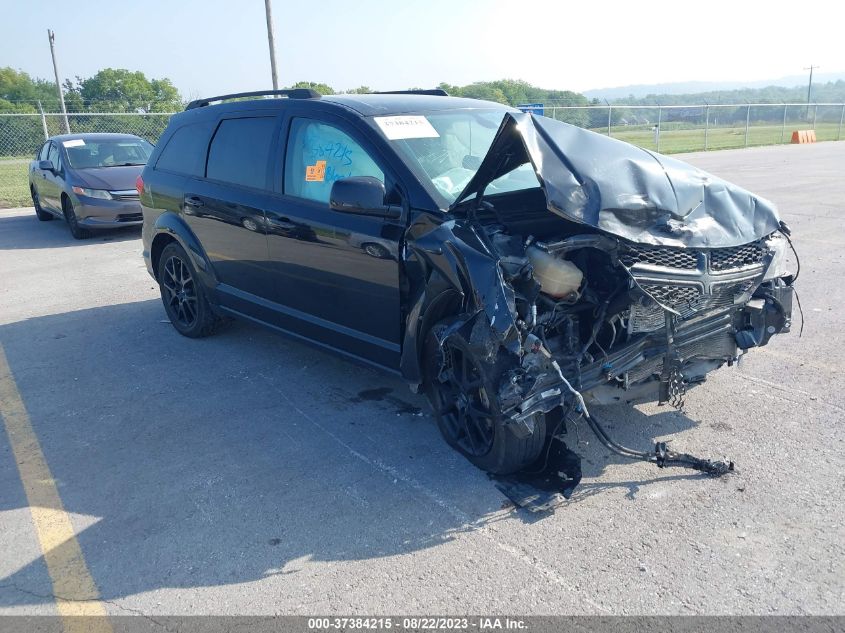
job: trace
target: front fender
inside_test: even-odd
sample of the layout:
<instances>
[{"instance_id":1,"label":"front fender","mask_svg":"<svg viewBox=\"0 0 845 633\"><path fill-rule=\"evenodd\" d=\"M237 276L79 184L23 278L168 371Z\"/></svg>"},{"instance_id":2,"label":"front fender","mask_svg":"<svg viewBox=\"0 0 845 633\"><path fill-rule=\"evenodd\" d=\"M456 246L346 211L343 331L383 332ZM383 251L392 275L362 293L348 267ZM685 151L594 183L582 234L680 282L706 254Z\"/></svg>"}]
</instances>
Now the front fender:
<instances>
[{"instance_id":1,"label":"front fender","mask_svg":"<svg viewBox=\"0 0 845 633\"><path fill-rule=\"evenodd\" d=\"M487 333L477 338L486 340L485 351L491 351L490 340L498 341L499 345L514 353L518 352L520 344L513 289L505 283L498 256L490 250L470 222L453 220L437 223L423 215L409 229L406 242L407 252L406 270L416 273L409 279L411 285L409 314L406 323L400 367L404 378L414 384L421 384L421 352L428 329L439 320L459 312L466 316L466 321L478 315L473 321L476 334L483 328Z\"/></svg>"},{"instance_id":2,"label":"front fender","mask_svg":"<svg viewBox=\"0 0 845 633\"><path fill-rule=\"evenodd\" d=\"M164 212L157 218L153 227L154 236L151 242L148 264L151 274L156 277L158 256L166 244L174 240L182 246L190 258L201 280L207 288L214 288L218 283L208 257L196 236L181 216L173 212Z\"/></svg>"}]
</instances>

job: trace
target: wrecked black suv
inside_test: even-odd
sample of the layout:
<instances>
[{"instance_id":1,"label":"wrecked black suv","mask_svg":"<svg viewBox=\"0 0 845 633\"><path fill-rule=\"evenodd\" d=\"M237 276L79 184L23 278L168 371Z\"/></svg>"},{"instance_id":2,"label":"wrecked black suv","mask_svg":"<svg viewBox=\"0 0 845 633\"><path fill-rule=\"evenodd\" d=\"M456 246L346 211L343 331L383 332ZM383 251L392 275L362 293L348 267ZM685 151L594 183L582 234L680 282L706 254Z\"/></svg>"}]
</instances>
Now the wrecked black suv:
<instances>
[{"instance_id":1,"label":"wrecked black suv","mask_svg":"<svg viewBox=\"0 0 845 633\"><path fill-rule=\"evenodd\" d=\"M159 284L166 313L176 330L190 338L209 335L223 316L256 321L396 373L429 396L445 439L482 469L499 474L516 472L542 457L571 416L584 416L603 443L620 453L663 465L680 464L719 474L729 466L667 451L664 444L645 454L615 444L586 408L591 403L667 402L679 407L686 390L703 382L711 372L790 328L793 277L785 268L790 235L771 203L684 163L552 119L525 114L495 103L418 93L322 96L305 89L234 95L193 102L171 121L137 184L144 212L143 238L145 263Z\"/></svg>"}]
</instances>

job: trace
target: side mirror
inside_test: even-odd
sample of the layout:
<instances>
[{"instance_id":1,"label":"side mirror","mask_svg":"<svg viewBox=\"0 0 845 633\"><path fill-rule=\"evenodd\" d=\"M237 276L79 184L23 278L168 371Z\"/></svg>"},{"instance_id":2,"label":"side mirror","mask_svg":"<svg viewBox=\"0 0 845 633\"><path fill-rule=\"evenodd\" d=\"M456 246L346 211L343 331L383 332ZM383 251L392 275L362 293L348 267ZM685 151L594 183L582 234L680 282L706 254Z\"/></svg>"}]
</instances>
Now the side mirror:
<instances>
[{"instance_id":1,"label":"side mirror","mask_svg":"<svg viewBox=\"0 0 845 633\"><path fill-rule=\"evenodd\" d=\"M40 170L51 171L55 171L55 168L51 161L47 160L40 160L38 163L38 167Z\"/></svg>"},{"instance_id":2,"label":"side mirror","mask_svg":"<svg viewBox=\"0 0 845 633\"><path fill-rule=\"evenodd\" d=\"M401 214L401 208L384 204L386 192L384 184L376 178L369 176L356 176L338 180L333 183L330 194L330 208L339 212L387 218L398 218Z\"/></svg>"}]
</instances>

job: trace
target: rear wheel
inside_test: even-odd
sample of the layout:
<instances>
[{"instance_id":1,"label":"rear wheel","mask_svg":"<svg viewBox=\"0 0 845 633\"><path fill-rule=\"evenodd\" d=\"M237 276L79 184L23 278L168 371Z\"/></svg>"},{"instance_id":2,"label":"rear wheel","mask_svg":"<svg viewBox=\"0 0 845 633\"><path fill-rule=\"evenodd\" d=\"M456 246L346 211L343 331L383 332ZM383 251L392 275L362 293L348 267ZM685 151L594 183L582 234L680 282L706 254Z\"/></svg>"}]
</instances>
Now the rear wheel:
<instances>
[{"instance_id":1,"label":"rear wheel","mask_svg":"<svg viewBox=\"0 0 845 633\"><path fill-rule=\"evenodd\" d=\"M80 240L89 238L91 234L90 230L80 226L72 203L70 199L66 197L62 197L62 204L63 212L71 233L74 238Z\"/></svg>"},{"instance_id":2,"label":"rear wheel","mask_svg":"<svg viewBox=\"0 0 845 633\"><path fill-rule=\"evenodd\" d=\"M31 185L30 187L31 197L37 218L41 221L50 221L54 219L53 215L42 208L40 201L40 197L35 187Z\"/></svg>"},{"instance_id":3,"label":"rear wheel","mask_svg":"<svg viewBox=\"0 0 845 633\"><path fill-rule=\"evenodd\" d=\"M196 271L184 249L178 243L171 243L164 248L158 262L158 277L163 304L171 323L180 334L192 338L200 338L212 334L220 321L213 312L205 296L204 290L197 278Z\"/></svg>"},{"instance_id":4,"label":"rear wheel","mask_svg":"<svg viewBox=\"0 0 845 633\"><path fill-rule=\"evenodd\" d=\"M498 396L498 388L501 377L510 365L509 358L500 358L492 365L477 357L463 339L456 335L446 340L441 351L434 335L430 333L426 341L424 357L425 388L436 416L439 429L448 443L479 468L495 474L506 474L518 471L535 461L540 454L545 440L545 415L535 415L533 432L526 437L520 437L507 425L507 420L501 413Z\"/></svg>"}]
</instances>

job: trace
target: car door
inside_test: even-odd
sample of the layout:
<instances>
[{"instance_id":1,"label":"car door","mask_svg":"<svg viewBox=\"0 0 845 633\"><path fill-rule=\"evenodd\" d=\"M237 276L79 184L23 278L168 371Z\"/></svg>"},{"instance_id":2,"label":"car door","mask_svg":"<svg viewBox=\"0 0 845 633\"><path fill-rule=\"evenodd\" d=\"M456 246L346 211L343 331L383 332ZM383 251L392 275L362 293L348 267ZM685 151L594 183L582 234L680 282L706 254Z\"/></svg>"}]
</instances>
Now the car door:
<instances>
[{"instance_id":1,"label":"car door","mask_svg":"<svg viewBox=\"0 0 845 633\"><path fill-rule=\"evenodd\" d=\"M405 214L395 220L342 213L329 208L329 195L333 181L350 176L373 176L387 184L389 201L401 207L400 189L396 179L386 172L383 158L358 128L335 116L291 108L282 133L284 154L278 164L277 187L280 192L265 209L268 228L269 263L273 274L273 300L279 308L276 316L281 326L342 351L389 368L398 368L401 327L399 281L399 244L404 231Z\"/></svg>"},{"instance_id":2,"label":"car door","mask_svg":"<svg viewBox=\"0 0 845 633\"><path fill-rule=\"evenodd\" d=\"M41 170L42 176L40 181L39 194L43 204L56 210L61 211L61 184L62 180L60 175L62 166L60 150L57 141L51 141L46 160L50 161L54 168L53 170Z\"/></svg>"},{"instance_id":3,"label":"car door","mask_svg":"<svg viewBox=\"0 0 845 633\"><path fill-rule=\"evenodd\" d=\"M280 116L264 114L225 116L219 121L209 144L204 177L192 177L187 181L183 201L183 213L186 221L203 246L220 284L217 288L222 305L251 316L256 298L269 296L268 285L266 223L263 208L271 194L271 163L276 152L274 147Z\"/></svg>"},{"instance_id":4,"label":"car door","mask_svg":"<svg viewBox=\"0 0 845 633\"><path fill-rule=\"evenodd\" d=\"M40 169L39 165L40 161L47 160L51 143L49 140L41 146L36 154L35 159L31 165L31 184L40 198L43 206L43 183L45 179L45 170Z\"/></svg>"}]
</instances>

